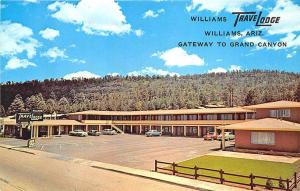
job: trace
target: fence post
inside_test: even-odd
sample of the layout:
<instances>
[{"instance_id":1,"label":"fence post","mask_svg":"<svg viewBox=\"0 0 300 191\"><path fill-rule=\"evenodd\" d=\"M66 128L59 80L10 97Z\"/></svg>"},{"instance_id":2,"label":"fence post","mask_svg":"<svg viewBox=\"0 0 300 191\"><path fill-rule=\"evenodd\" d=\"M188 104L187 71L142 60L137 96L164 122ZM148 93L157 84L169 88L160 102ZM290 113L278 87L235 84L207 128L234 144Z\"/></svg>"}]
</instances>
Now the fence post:
<instances>
[{"instance_id":1,"label":"fence post","mask_svg":"<svg viewBox=\"0 0 300 191\"><path fill-rule=\"evenodd\" d=\"M222 185L224 181L223 176L224 171L222 169L218 172L220 172L220 182Z\"/></svg>"},{"instance_id":2,"label":"fence post","mask_svg":"<svg viewBox=\"0 0 300 191\"><path fill-rule=\"evenodd\" d=\"M252 172L250 175L250 185L252 191L254 187L253 180L254 178Z\"/></svg>"},{"instance_id":3,"label":"fence post","mask_svg":"<svg viewBox=\"0 0 300 191\"><path fill-rule=\"evenodd\" d=\"M286 184L286 191L289 191L290 190L289 186L290 188L289 183L289 179L287 177Z\"/></svg>"},{"instance_id":4,"label":"fence post","mask_svg":"<svg viewBox=\"0 0 300 191\"><path fill-rule=\"evenodd\" d=\"M155 160L155 172L157 172L157 160Z\"/></svg>"},{"instance_id":5,"label":"fence post","mask_svg":"<svg viewBox=\"0 0 300 191\"><path fill-rule=\"evenodd\" d=\"M198 172L198 168L195 164L194 171L195 169L194 174L194 178L197 179L198 177L197 170Z\"/></svg>"},{"instance_id":6,"label":"fence post","mask_svg":"<svg viewBox=\"0 0 300 191\"><path fill-rule=\"evenodd\" d=\"M295 185L294 183L295 186L293 187L297 188L297 174L298 173L294 172L294 179Z\"/></svg>"},{"instance_id":7,"label":"fence post","mask_svg":"<svg viewBox=\"0 0 300 191\"><path fill-rule=\"evenodd\" d=\"M176 172L175 169L176 171L175 167L176 165L174 161L172 164L172 171L174 176Z\"/></svg>"}]
</instances>

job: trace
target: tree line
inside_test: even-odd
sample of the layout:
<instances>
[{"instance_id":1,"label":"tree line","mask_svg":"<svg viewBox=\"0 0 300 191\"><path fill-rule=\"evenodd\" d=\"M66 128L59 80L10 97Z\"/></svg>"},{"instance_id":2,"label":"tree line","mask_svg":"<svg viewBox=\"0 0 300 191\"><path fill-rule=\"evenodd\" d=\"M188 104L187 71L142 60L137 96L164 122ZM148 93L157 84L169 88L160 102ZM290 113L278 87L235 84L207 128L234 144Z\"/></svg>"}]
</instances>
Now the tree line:
<instances>
[{"instance_id":1,"label":"tree line","mask_svg":"<svg viewBox=\"0 0 300 191\"><path fill-rule=\"evenodd\" d=\"M178 76L139 76L135 77L131 76L106 76L102 78L65 80L61 79L47 79L43 81L34 80L21 83L19 82L8 82L1 84L1 100L0 111L1 116L10 115L22 111L29 111L33 109L41 109L48 113L64 113L88 110L111 110L120 111L169 109L196 108L209 104L215 104L227 106L239 106L263 103L272 101L287 100L300 101L300 73L294 73L275 71L252 70L250 71L239 71L223 73L219 73Z\"/></svg>"}]
</instances>

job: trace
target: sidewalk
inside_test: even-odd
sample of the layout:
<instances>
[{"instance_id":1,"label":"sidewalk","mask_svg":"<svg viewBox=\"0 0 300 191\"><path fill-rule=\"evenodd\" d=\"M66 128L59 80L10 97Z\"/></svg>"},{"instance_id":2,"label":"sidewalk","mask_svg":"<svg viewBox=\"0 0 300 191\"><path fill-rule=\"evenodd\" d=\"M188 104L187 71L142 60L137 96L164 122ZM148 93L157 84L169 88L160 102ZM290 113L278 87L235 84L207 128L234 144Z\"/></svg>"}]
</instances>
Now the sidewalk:
<instances>
[{"instance_id":1,"label":"sidewalk","mask_svg":"<svg viewBox=\"0 0 300 191\"><path fill-rule=\"evenodd\" d=\"M135 176L150 179L168 183L178 185L185 187L190 188L201 190L229 191L242 191L248 189L243 189L220 184L218 184L197 180L186 178L175 176L159 173L150 171L137 169L116 165L83 159L77 158L67 157L62 155L35 150L27 148L15 148L11 146L0 144L0 148L1 147L18 151L36 155L42 157L46 157L54 159L68 161L77 164L88 166L94 168L102 169L117 172Z\"/></svg>"}]
</instances>

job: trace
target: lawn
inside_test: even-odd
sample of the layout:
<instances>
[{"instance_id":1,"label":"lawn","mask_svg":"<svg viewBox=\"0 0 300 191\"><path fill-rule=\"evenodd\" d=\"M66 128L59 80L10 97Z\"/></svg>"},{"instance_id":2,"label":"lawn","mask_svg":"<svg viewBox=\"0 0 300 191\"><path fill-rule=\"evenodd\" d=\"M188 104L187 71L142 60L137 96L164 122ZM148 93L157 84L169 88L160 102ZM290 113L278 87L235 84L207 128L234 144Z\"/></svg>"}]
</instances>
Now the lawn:
<instances>
[{"instance_id":1,"label":"lawn","mask_svg":"<svg viewBox=\"0 0 300 191\"><path fill-rule=\"evenodd\" d=\"M259 160L245 159L229 157L215 156L206 155L185 161L179 163L179 165L191 167L198 166L198 167L214 169L218 170L222 169L224 172L248 176L252 173L259 176L264 176L273 178L277 178L281 177L282 179L286 179L291 177L296 170L300 163L300 160L292 164L286 163L265 161ZM225 180L235 181L243 183L249 184L249 178L245 178L226 175L223 176ZM211 176L220 177L219 172L214 172L203 170L199 170L198 173ZM194 171L192 170L176 167L177 171L194 175ZM259 178L254 179L254 183L262 184L265 185L266 181ZM278 182L273 181L274 186L278 186Z\"/></svg>"}]
</instances>

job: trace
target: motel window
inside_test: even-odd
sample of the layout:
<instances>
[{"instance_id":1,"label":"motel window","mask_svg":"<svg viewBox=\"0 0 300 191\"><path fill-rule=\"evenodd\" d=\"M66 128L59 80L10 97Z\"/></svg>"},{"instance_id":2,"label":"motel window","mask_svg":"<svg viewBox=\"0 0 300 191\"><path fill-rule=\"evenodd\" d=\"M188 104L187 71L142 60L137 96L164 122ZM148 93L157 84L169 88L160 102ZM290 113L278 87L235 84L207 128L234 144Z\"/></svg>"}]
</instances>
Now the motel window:
<instances>
[{"instance_id":1,"label":"motel window","mask_svg":"<svg viewBox=\"0 0 300 191\"><path fill-rule=\"evenodd\" d=\"M148 120L148 116L146 115L142 115L141 118L143 120Z\"/></svg>"},{"instance_id":2,"label":"motel window","mask_svg":"<svg viewBox=\"0 0 300 191\"><path fill-rule=\"evenodd\" d=\"M185 120L186 116L184 115L179 115L179 120Z\"/></svg>"},{"instance_id":3,"label":"motel window","mask_svg":"<svg viewBox=\"0 0 300 191\"><path fill-rule=\"evenodd\" d=\"M247 113L247 119L255 119L255 113Z\"/></svg>"},{"instance_id":4,"label":"motel window","mask_svg":"<svg viewBox=\"0 0 300 191\"><path fill-rule=\"evenodd\" d=\"M233 114L221 114L221 120L233 120Z\"/></svg>"},{"instance_id":5,"label":"motel window","mask_svg":"<svg viewBox=\"0 0 300 191\"><path fill-rule=\"evenodd\" d=\"M291 115L290 109L282 109L278 110L270 110L270 117L279 118L286 117L290 117Z\"/></svg>"},{"instance_id":6,"label":"motel window","mask_svg":"<svg viewBox=\"0 0 300 191\"><path fill-rule=\"evenodd\" d=\"M187 115L188 120L197 120L197 114L189 114L191 115Z\"/></svg>"},{"instance_id":7,"label":"motel window","mask_svg":"<svg viewBox=\"0 0 300 191\"><path fill-rule=\"evenodd\" d=\"M164 120L172 120L172 115L165 115L164 118L165 116Z\"/></svg>"},{"instance_id":8,"label":"motel window","mask_svg":"<svg viewBox=\"0 0 300 191\"><path fill-rule=\"evenodd\" d=\"M140 116L138 115L136 116L132 116L132 120L140 120Z\"/></svg>"},{"instance_id":9,"label":"motel window","mask_svg":"<svg viewBox=\"0 0 300 191\"><path fill-rule=\"evenodd\" d=\"M274 145L275 143L275 133L273 132L251 132L251 144L255 144L270 145Z\"/></svg>"},{"instance_id":10,"label":"motel window","mask_svg":"<svg viewBox=\"0 0 300 191\"><path fill-rule=\"evenodd\" d=\"M207 115L207 120L217 120L217 114L210 114L212 115Z\"/></svg>"},{"instance_id":11,"label":"motel window","mask_svg":"<svg viewBox=\"0 0 300 191\"><path fill-rule=\"evenodd\" d=\"M238 120L245 120L245 114L243 113L239 114L238 115Z\"/></svg>"}]
</instances>

